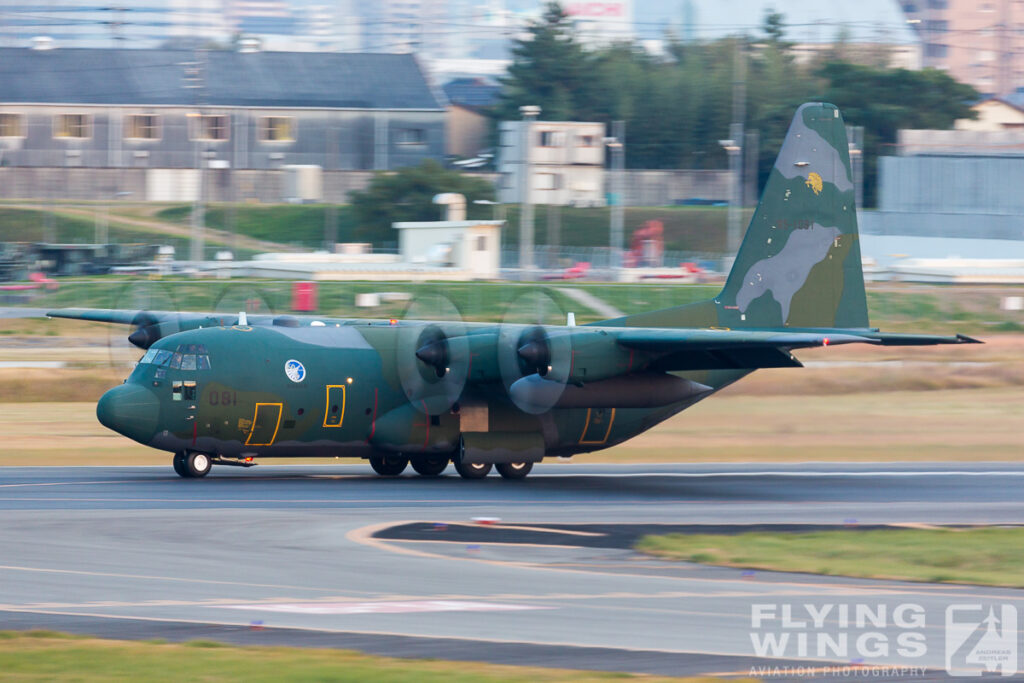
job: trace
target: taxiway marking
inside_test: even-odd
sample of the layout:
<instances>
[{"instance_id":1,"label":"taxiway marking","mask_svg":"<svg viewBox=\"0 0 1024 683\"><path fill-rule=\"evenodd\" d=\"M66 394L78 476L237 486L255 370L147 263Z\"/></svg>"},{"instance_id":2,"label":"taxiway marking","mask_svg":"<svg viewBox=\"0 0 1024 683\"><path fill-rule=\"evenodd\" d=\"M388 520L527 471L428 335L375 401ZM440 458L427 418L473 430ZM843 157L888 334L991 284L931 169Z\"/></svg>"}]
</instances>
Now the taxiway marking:
<instances>
[{"instance_id":1,"label":"taxiway marking","mask_svg":"<svg viewBox=\"0 0 1024 683\"><path fill-rule=\"evenodd\" d=\"M220 608L267 612L278 612L304 614L395 614L437 612L521 611L527 610L553 609L553 607L504 603L477 602L449 600L422 600L418 601L379 601L357 602L249 604L215 605Z\"/></svg>"}]
</instances>

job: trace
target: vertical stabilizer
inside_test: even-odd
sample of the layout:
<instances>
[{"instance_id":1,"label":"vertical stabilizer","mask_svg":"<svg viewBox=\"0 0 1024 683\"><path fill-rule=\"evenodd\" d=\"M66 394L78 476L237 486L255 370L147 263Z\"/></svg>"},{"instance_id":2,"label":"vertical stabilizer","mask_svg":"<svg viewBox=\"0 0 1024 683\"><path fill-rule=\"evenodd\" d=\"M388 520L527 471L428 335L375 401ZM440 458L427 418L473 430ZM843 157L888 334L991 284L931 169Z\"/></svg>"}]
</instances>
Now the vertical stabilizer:
<instances>
[{"instance_id":1,"label":"vertical stabilizer","mask_svg":"<svg viewBox=\"0 0 1024 683\"><path fill-rule=\"evenodd\" d=\"M806 103L797 110L723 290L714 300L637 314L600 323L610 325L672 327L782 328L869 328L857 225L854 187L845 125L838 109L833 104Z\"/></svg>"},{"instance_id":2,"label":"vertical stabilizer","mask_svg":"<svg viewBox=\"0 0 1024 683\"><path fill-rule=\"evenodd\" d=\"M857 226L854 186L845 125L838 109L832 104L807 103L797 110L722 293L717 299L720 324L731 327L869 327Z\"/></svg>"}]
</instances>

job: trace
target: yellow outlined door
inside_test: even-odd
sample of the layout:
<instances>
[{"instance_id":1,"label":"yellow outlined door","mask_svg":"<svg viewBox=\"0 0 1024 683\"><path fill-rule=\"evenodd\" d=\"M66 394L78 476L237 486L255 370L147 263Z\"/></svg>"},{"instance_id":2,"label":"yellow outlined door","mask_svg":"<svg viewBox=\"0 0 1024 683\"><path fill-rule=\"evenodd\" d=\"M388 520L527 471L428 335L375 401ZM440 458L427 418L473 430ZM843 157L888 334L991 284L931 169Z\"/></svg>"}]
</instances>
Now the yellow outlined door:
<instances>
[{"instance_id":1,"label":"yellow outlined door","mask_svg":"<svg viewBox=\"0 0 1024 683\"><path fill-rule=\"evenodd\" d=\"M612 426L615 416L615 409L588 409L585 425L578 444L594 444L598 445L606 443L609 437Z\"/></svg>"},{"instance_id":2,"label":"yellow outlined door","mask_svg":"<svg viewBox=\"0 0 1024 683\"><path fill-rule=\"evenodd\" d=\"M271 446L276 438L281 419L283 404L279 403L257 403L252 425L245 446Z\"/></svg>"},{"instance_id":3,"label":"yellow outlined door","mask_svg":"<svg viewBox=\"0 0 1024 683\"><path fill-rule=\"evenodd\" d=\"M326 401L323 427L328 428L336 428L342 426L345 411L346 393L346 385L326 385Z\"/></svg>"}]
</instances>

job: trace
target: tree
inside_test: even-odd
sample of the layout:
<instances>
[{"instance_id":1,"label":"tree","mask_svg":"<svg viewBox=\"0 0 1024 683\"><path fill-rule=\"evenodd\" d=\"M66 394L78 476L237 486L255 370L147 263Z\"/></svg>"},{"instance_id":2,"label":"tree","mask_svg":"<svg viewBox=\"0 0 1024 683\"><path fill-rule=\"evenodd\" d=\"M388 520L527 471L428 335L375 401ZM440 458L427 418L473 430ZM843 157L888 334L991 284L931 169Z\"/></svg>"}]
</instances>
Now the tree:
<instances>
[{"instance_id":1,"label":"tree","mask_svg":"<svg viewBox=\"0 0 1024 683\"><path fill-rule=\"evenodd\" d=\"M550 2L545 8L541 19L531 23L527 30L528 36L515 42L512 49L513 61L501 82L504 87L496 111L501 120L515 120L520 118L519 107L526 105L539 105L546 120L571 120L592 101L590 90L589 58L582 46L575 41L569 16L558 2Z\"/></svg>"},{"instance_id":2,"label":"tree","mask_svg":"<svg viewBox=\"0 0 1024 683\"><path fill-rule=\"evenodd\" d=\"M767 8L763 22L762 29L765 34L768 43L775 46L784 45L785 26L784 19L784 15L771 8Z\"/></svg>"},{"instance_id":3,"label":"tree","mask_svg":"<svg viewBox=\"0 0 1024 683\"><path fill-rule=\"evenodd\" d=\"M823 98L839 107L847 124L864 126L865 204L872 203L875 193L878 156L889 153L889 146L896 143L898 129L948 129L959 119L976 117L970 107L980 96L973 87L956 81L946 73L933 69L914 71L903 69L879 68L838 61L829 61L820 66L818 74L826 81Z\"/></svg>"},{"instance_id":4,"label":"tree","mask_svg":"<svg viewBox=\"0 0 1024 683\"><path fill-rule=\"evenodd\" d=\"M393 173L378 172L365 191L351 193L351 200L357 224L353 238L368 241L379 242L393 240L392 223L403 221L432 221L441 219L441 207L433 203L433 196L450 191L466 196L468 215L489 215L485 207L473 205L474 200L494 200L494 186L488 181L443 168L439 163L433 160L427 160L417 166L407 167Z\"/></svg>"}]
</instances>

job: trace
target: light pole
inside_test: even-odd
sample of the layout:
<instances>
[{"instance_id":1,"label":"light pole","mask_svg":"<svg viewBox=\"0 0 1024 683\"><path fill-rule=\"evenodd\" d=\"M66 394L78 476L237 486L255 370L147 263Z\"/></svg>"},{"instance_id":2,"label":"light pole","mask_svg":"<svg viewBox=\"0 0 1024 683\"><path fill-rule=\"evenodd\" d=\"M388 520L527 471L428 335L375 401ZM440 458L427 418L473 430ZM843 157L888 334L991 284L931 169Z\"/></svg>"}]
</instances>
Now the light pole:
<instances>
[{"instance_id":1,"label":"light pole","mask_svg":"<svg viewBox=\"0 0 1024 683\"><path fill-rule=\"evenodd\" d=\"M531 135L533 123L541 112L541 107L534 105L520 106L520 112L523 116L521 143L522 169L520 188L521 194L520 229L519 262L521 280L526 280L529 276L533 269L533 244L534 216L532 200L532 181L531 160L532 140Z\"/></svg>"},{"instance_id":2,"label":"light pole","mask_svg":"<svg viewBox=\"0 0 1024 683\"><path fill-rule=\"evenodd\" d=\"M739 168L740 163L741 143L735 139L719 140L719 144L724 148L728 155L730 175L730 195L728 207L727 226L727 253L726 258L734 258L739 248L740 236L740 218L741 188Z\"/></svg>"},{"instance_id":3,"label":"light pole","mask_svg":"<svg viewBox=\"0 0 1024 683\"><path fill-rule=\"evenodd\" d=\"M620 280L623 263L622 255L624 247L624 219L623 182L624 148L624 121L615 121L613 125L613 131L615 135L604 139L605 145L610 149L612 157L612 171L610 199L611 206L610 215L610 233L609 237L610 255L610 265L614 274L614 279Z\"/></svg>"}]
</instances>

